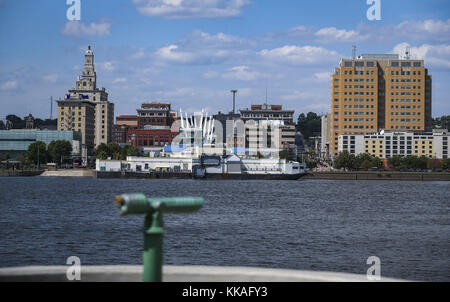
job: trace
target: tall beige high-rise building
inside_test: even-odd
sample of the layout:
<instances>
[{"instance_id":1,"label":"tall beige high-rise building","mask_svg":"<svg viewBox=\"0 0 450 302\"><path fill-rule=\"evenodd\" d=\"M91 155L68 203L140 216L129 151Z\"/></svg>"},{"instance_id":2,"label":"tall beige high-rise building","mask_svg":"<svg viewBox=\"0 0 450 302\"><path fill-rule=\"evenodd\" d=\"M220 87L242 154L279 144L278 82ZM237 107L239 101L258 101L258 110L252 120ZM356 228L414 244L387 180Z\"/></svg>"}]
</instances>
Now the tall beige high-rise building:
<instances>
[{"instance_id":1,"label":"tall beige high-rise building","mask_svg":"<svg viewBox=\"0 0 450 302\"><path fill-rule=\"evenodd\" d=\"M58 108L58 114L57 131L75 131L81 133L81 153L84 165L85 163L86 165L87 157L92 154L95 146L94 142L95 136L95 105L88 101L75 99L57 100Z\"/></svg>"},{"instance_id":2,"label":"tall beige high-rise building","mask_svg":"<svg viewBox=\"0 0 450 302\"><path fill-rule=\"evenodd\" d=\"M72 130L81 131L83 136L82 140L86 142L87 154L92 154L94 147L98 146L102 143L107 143L113 141L114 108L114 104L108 101L108 94L104 88L101 89L97 88L97 77L94 66L94 54L89 46L85 54L84 66L82 74L76 81L76 87L69 90L65 96L64 100L58 101L58 129ZM66 119L68 118L66 111L60 108L81 108L75 113L82 112L80 116L76 115L73 123L68 123ZM91 131L93 131L93 141L91 145ZM59 115L64 113L65 116ZM69 117L70 121L73 117ZM78 127L79 123L82 126ZM93 129L90 128L92 125Z\"/></svg>"},{"instance_id":3,"label":"tall beige high-rise building","mask_svg":"<svg viewBox=\"0 0 450 302\"><path fill-rule=\"evenodd\" d=\"M332 88L329 137L329 149L332 154L338 153L338 137L342 134L358 134L375 133L382 130L401 131L411 131L418 132L431 130L432 79L424 65L424 61L412 59L408 57L402 58L398 55L390 54L367 54L354 59L342 59L339 66L332 76Z\"/></svg>"}]
</instances>

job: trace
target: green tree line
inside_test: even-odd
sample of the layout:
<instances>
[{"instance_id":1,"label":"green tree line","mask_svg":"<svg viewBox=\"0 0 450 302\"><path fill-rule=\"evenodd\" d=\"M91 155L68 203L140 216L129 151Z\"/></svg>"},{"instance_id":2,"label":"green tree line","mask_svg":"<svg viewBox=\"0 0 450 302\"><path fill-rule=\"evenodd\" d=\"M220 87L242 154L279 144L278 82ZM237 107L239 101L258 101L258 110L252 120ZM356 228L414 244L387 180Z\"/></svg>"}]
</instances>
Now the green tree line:
<instances>
[{"instance_id":1,"label":"green tree line","mask_svg":"<svg viewBox=\"0 0 450 302\"><path fill-rule=\"evenodd\" d=\"M107 144L103 143L97 147L95 151L95 155L97 159L107 159L109 158L115 160L126 160L126 156L145 156L145 154L141 152L137 148L130 145L126 145L123 147L114 142L111 142Z\"/></svg>"},{"instance_id":2,"label":"green tree line","mask_svg":"<svg viewBox=\"0 0 450 302\"><path fill-rule=\"evenodd\" d=\"M450 159L445 159L441 160L428 158L424 156L419 157L414 155L410 155L405 157L400 155L396 155L388 159L388 165L395 169L412 169L416 170L433 169L435 170L440 169L446 170L450 168ZM380 158L371 155L366 153L357 155L351 154L347 151L343 151L337 156L334 162L334 168L337 169L354 170L363 168L367 169L374 168L383 168L383 163Z\"/></svg>"},{"instance_id":3,"label":"green tree line","mask_svg":"<svg viewBox=\"0 0 450 302\"><path fill-rule=\"evenodd\" d=\"M72 151L72 146L70 142L66 140L56 140L58 141L53 141L47 146L43 141L37 141L29 145L29 146L25 155L21 156L20 160L24 165L35 164L45 164L49 162L52 162L60 164L66 163L71 155Z\"/></svg>"}]
</instances>

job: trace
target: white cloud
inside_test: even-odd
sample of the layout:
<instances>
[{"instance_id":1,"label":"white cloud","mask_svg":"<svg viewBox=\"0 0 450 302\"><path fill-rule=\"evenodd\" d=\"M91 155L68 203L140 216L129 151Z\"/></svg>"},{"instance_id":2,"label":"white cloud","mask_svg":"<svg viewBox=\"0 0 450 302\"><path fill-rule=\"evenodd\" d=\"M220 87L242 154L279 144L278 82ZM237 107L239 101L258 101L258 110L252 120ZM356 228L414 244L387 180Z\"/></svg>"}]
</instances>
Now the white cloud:
<instances>
[{"instance_id":1,"label":"white cloud","mask_svg":"<svg viewBox=\"0 0 450 302\"><path fill-rule=\"evenodd\" d=\"M222 76L222 78L229 80L249 81L253 81L269 77L267 76L269 75L255 71L249 70L251 69L247 66L236 66L227 70Z\"/></svg>"},{"instance_id":2,"label":"white cloud","mask_svg":"<svg viewBox=\"0 0 450 302\"><path fill-rule=\"evenodd\" d=\"M115 71L117 67L117 63L114 61L106 61L104 62L100 62L96 63L96 68L97 66L100 71L105 71L110 72Z\"/></svg>"},{"instance_id":3,"label":"white cloud","mask_svg":"<svg viewBox=\"0 0 450 302\"><path fill-rule=\"evenodd\" d=\"M54 83L58 80L59 76L56 74L47 74L49 75L45 75L41 78L46 82L50 83Z\"/></svg>"},{"instance_id":4,"label":"white cloud","mask_svg":"<svg viewBox=\"0 0 450 302\"><path fill-rule=\"evenodd\" d=\"M202 18L227 18L239 16L241 14L243 7L251 3L247 0L133 0L133 2L136 6L139 13L146 16L153 17L161 17L169 19Z\"/></svg>"},{"instance_id":5,"label":"white cloud","mask_svg":"<svg viewBox=\"0 0 450 302\"><path fill-rule=\"evenodd\" d=\"M195 54L193 53L178 51L179 46L174 44L172 45L166 46L158 49L155 54L156 54L156 56L165 61L169 61L179 63L188 63L193 62L196 58Z\"/></svg>"},{"instance_id":6,"label":"white cloud","mask_svg":"<svg viewBox=\"0 0 450 302\"><path fill-rule=\"evenodd\" d=\"M416 40L433 41L443 42L446 41L450 41L450 18L445 21L429 19L422 21L406 21L401 23L395 27L395 31L393 33L397 33L404 38L411 38Z\"/></svg>"},{"instance_id":7,"label":"white cloud","mask_svg":"<svg viewBox=\"0 0 450 302\"><path fill-rule=\"evenodd\" d=\"M412 58L421 59L425 60L425 65L433 66L434 67L447 69L450 68L450 45L434 45L424 44L420 46L415 47L411 47L409 44L404 42L396 45L393 49L393 52L402 55L406 52L405 51L406 47L410 47L410 53Z\"/></svg>"},{"instance_id":8,"label":"white cloud","mask_svg":"<svg viewBox=\"0 0 450 302\"><path fill-rule=\"evenodd\" d=\"M8 81L3 83L3 84L0 85L0 90L10 90L14 89L18 87L18 81L16 80L11 80L13 81Z\"/></svg>"},{"instance_id":9,"label":"white cloud","mask_svg":"<svg viewBox=\"0 0 450 302\"><path fill-rule=\"evenodd\" d=\"M380 26L373 24L360 23L356 28L350 29L340 29L333 27L316 28L302 25L293 27L286 30L276 31L265 34L264 38L271 40L280 40L287 39L293 41L301 41L310 40L321 43L349 43L365 42L382 43L405 40L426 43L440 43L450 41L450 19L442 20L429 19L420 21L407 21L394 25L389 24Z\"/></svg>"},{"instance_id":10,"label":"white cloud","mask_svg":"<svg viewBox=\"0 0 450 302\"><path fill-rule=\"evenodd\" d=\"M211 79L218 78L220 75L220 73L216 71L208 71L204 73L203 72L203 77L207 79Z\"/></svg>"},{"instance_id":11,"label":"white cloud","mask_svg":"<svg viewBox=\"0 0 450 302\"><path fill-rule=\"evenodd\" d=\"M329 27L327 28L323 28L319 30L315 33L316 38L320 41L325 42L353 42L358 41L364 38L359 32L354 30L350 30L338 29L334 27Z\"/></svg>"},{"instance_id":12,"label":"white cloud","mask_svg":"<svg viewBox=\"0 0 450 302\"><path fill-rule=\"evenodd\" d=\"M154 55L155 55L157 59L163 63L193 64L202 65L223 63L225 61L237 56L245 54L242 51L225 49L219 47L215 47L203 48L201 47L182 50L179 45L173 44L168 46L162 47L155 51Z\"/></svg>"},{"instance_id":13,"label":"white cloud","mask_svg":"<svg viewBox=\"0 0 450 302\"><path fill-rule=\"evenodd\" d=\"M328 83L331 79L331 74L333 73L329 72L319 72L314 74L314 78L319 81L328 81Z\"/></svg>"},{"instance_id":14,"label":"white cloud","mask_svg":"<svg viewBox=\"0 0 450 302\"><path fill-rule=\"evenodd\" d=\"M265 49L257 53L265 60L277 63L293 65L321 65L325 63L333 62L337 62L341 56L335 51L326 49L321 47L309 46L305 46L301 47L292 45L288 45L286 46L269 50Z\"/></svg>"},{"instance_id":15,"label":"white cloud","mask_svg":"<svg viewBox=\"0 0 450 302\"><path fill-rule=\"evenodd\" d=\"M126 78L120 77L122 78L117 78L112 81L113 84L122 83L127 82L127 78Z\"/></svg>"},{"instance_id":16,"label":"white cloud","mask_svg":"<svg viewBox=\"0 0 450 302\"><path fill-rule=\"evenodd\" d=\"M81 38L85 37L100 36L105 36L110 34L110 30L111 24L103 21L99 23L93 23L86 25L79 21L68 21L60 32L64 35Z\"/></svg>"}]
</instances>

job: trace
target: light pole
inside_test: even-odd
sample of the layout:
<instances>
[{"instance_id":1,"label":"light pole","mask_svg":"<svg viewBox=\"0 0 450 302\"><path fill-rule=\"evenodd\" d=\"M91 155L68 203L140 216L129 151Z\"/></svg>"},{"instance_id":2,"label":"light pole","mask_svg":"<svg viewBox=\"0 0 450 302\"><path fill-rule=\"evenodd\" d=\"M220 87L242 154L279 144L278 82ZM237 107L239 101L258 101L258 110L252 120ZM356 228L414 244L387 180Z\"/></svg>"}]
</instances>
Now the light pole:
<instances>
[{"instance_id":1,"label":"light pole","mask_svg":"<svg viewBox=\"0 0 450 302\"><path fill-rule=\"evenodd\" d=\"M233 114L235 114L235 96L238 91L239 90L231 90L231 92L233 95Z\"/></svg>"}]
</instances>

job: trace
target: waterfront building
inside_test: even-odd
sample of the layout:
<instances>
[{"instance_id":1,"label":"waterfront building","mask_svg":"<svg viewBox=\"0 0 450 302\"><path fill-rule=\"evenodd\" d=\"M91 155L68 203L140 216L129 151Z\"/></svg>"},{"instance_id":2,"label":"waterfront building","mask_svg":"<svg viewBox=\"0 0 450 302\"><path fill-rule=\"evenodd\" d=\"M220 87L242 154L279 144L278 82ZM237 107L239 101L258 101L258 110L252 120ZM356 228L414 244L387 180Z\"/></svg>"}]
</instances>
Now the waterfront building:
<instances>
[{"instance_id":1,"label":"waterfront building","mask_svg":"<svg viewBox=\"0 0 450 302\"><path fill-rule=\"evenodd\" d=\"M86 100L71 98L72 99L60 100L57 101L58 107L58 122L57 131L75 131L81 133L81 145L83 161L85 165L87 161L87 157L92 155L95 147L95 104Z\"/></svg>"},{"instance_id":2,"label":"waterfront building","mask_svg":"<svg viewBox=\"0 0 450 302\"><path fill-rule=\"evenodd\" d=\"M77 79L75 88L70 89L63 100L58 101L58 106L73 106L83 107L83 103L90 102L93 106L93 111L89 109L85 111L85 115L81 115L78 120L75 118L74 122L81 122L84 120L87 125L93 118L94 122L94 148L103 143L107 143L113 140L114 108L114 104L108 101L108 94L104 88L100 89L97 86L97 77L94 66L94 54L90 46L85 54L84 67L81 76ZM58 115L58 129L64 129L68 127L65 122L65 117ZM86 145L89 154L93 152L90 145L91 138L82 139L90 144ZM59 123L65 123L62 127ZM58 108L58 113L61 112Z\"/></svg>"},{"instance_id":3,"label":"waterfront building","mask_svg":"<svg viewBox=\"0 0 450 302\"><path fill-rule=\"evenodd\" d=\"M416 132L431 131L432 78L422 60L411 59L407 56L403 58L393 54L368 54L352 59L342 59L331 78L332 89L331 100L331 111L330 115L331 125L329 135L330 152L335 155L338 151L338 139L340 135L350 135L376 133L382 130L391 131L411 131Z\"/></svg>"},{"instance_id":4,"label":"waterfront building","mask_svg":"<svg viewBox=\"0 0 450 302\"><path fill-rule=\"evenodd\" d=\"M144 127L148 125L155 126L171 126L173 122L176 118L176 112L174 119L174 114L171 110L171 104L165 103L159 103L154 102L150 103L143 103L139 109L137 109L137 129L144 129Z\"/></svg>"},{"instance_id":5,"label":"waterfront building","mask_svg":"<svg viewBox=\"0 0 450 302\"><path fill-rule=\"evenodd\" d=\"M241 115L237 113L230 112L226 114L219 111L217 115L213 115L214 120L220 123L222 130L222 141L224 148L225 154L233 153L238 154L245 154L245 131L239 131L238 123L243 123L241 120ZM219 129L215 129L216 131Z\"/></svg>"},{"instance_id":6,"label":"waterfront building","mask_svg":"<svg viewBox=\"0 0 450 302\"><path fill-rule=\"evenodd\" d=\"M248 155L257 155L258 153L265 155L282 150L288 150L295 154L297 153L296 140L295 136L296 132L295 125L293 121L294 110L283 110L282 105L274 105L265 104L261 105L252 105L250 109L240 110L241 116L241 120L246 124L245 145L246 151ZM278 131L278 134L273 133L273 130Z\"/></svg>"},{"instance_id":7,"label":"waterfront building","mask_svg":"<svg viewBox=\"0 0 450 302\"><path fill-rule=\"evenodd\" d=\"M81 150L81 133L77 131L61 131L49 130L27 129L23 129L19 130L0 130L0 154L2 158L5 158L8 154L11 159L17 158L25 154L31 144L37 141L42 141L48 146L52 141L63 140L69 141L72 145L72 156L75 157L80 156Z\"/></svg>"},{"instance_id":8,"label":"waterfront building","mask_svg":"<svg viewBox=\"0 0 450 302\"><path fill-rule=\"evenodd\" d=\"M124 145L127 144L127 131L130 130L137 129L137 115L121 115L116 117L116 122L113 128L113 141L120 145Z\"/></svg>"},{"instance_id":9,"label":"waterfront building","mask_svg":"<svg viewBox=\"0 0 450 302\"><path fill-rule=\"evenodd\" d=\"M173 139L178 135L178 132L172 132L171 127L169 126L162 126L148 125L141 129L127 129L127 139L126 143L140 149L144 152L161 151L167 146L171 144Z\"/></svg>"},{"instance_id":10,"label":"waterfront building","mask_svg":"<svg viewBox=\"0 0 450 302\"><path fill-rule=\"evenodd\" d=\"M443 159L449 158L448 148L448 144L450 140L450 133L444 131L422 132L406 132L382 131L378 133L364 134L340 135L338 141L338 152L348 151L351 154L359 155L357 154L367 153L383 159L391 158L395 155L408 156L408 155L423 156L430 158Z\"/></svg>"},{"instance_id":11,"label":"waterfront building","mask_svg":"<svg viewBox=\"0 0 450 302\"><path fill-rule=\"evenodd\" d=\"M121 115L116 117L116 125L124 125L132 127L137 127L138 125L138 120L137 122L138 116L136 115Z\"/></svg>"}]
</instances>

